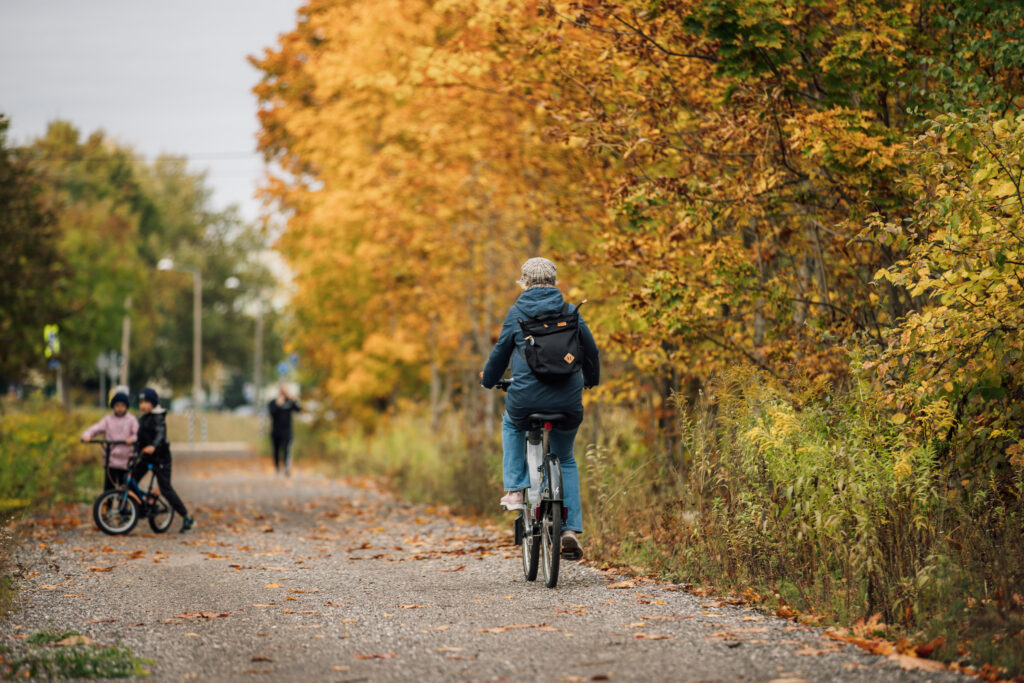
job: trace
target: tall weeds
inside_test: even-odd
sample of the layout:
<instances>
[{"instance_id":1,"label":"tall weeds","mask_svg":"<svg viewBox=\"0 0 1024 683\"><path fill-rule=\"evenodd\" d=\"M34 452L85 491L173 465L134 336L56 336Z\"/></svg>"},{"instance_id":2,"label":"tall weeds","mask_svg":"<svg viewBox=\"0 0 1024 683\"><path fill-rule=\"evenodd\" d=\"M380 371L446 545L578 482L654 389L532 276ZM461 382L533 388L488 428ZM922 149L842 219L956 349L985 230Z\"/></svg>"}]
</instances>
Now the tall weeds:
<instances>
[{"instance_id":1,"label":"tall weeds","mask_svg":"<svg viewBox=\"0 0 1024 683\"><path fill-rule=\"evenodd\" d=\"M880 612L885 622L905 632L949 636L946 657L972 656L954 649L967 647L975 656L1021 671L1024 619L1024 498L1021 472L980 477L974 481L954 479L949 456L939 457L933 444L912 443L878 406L868 386L855 384L839 394L811 388L787 393L754 371L737 371L710 384L693 407L680 408L685 455L681 460L655 454L646 459L615 450L629 440L589 449L586 457L587 507L595 550L618 561L648 566L669 576L734 590L752 589L781 603L843 624Z\"/></svg>"}]
</instances>

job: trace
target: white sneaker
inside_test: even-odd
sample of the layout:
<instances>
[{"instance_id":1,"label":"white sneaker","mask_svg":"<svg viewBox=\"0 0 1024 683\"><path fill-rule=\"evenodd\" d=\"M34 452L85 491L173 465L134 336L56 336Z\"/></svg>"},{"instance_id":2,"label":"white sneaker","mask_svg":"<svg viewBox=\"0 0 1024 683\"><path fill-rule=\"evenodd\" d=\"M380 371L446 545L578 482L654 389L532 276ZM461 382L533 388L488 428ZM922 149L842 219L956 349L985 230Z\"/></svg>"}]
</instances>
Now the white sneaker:
<instances>
[{"instance_id":1,"label":"white sneaker","mask_svg":"<svg viewBox=\"0 0 1024 683\"><path fill-rule=\"evenodd\" d=\"M509 511L516 510L524 510L523 495L522 491L508 491L501 500L499 504Z\"/></svg>"},{"instance_id":2,"label":"white sneaker","mask_svg":"<svg viewBox=\"0 0 1024 683\"><path fill-rule=\"evenodd\" d=\"M566 560L571 561L579 561L583 556L583 549L581 544L575 531L569 530L563 530L561 537L561 557Z\"/></svg>"}]
</instances>

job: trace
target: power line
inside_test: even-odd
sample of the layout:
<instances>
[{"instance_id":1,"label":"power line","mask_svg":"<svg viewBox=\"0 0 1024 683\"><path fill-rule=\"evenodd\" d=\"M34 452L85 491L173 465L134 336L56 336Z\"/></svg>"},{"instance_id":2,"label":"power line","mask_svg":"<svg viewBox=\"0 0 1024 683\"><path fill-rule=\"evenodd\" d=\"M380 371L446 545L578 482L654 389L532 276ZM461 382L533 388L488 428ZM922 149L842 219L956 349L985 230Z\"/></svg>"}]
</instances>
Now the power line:
<instances>
[{"instance_id":1,"label":"power line","mask_svg":"<svg viewBox=\"0 0 1024 683\"><path fill-rule=\"evenodd\" d=\"M171 153L150 153L138 152L117 147L108 151L112 154L118 154L144 161L167 160L193 161L202 160L230 160L234 159L249 160L258 159L262 161L262 153L257 151L245 152L221 152ZM54 160L77 161L86 160L85 156L81 151L65 154L58 154L36 148L31 145L23 145L20 150L30 152L33 157Z\"/></svg>"}]
</instances>

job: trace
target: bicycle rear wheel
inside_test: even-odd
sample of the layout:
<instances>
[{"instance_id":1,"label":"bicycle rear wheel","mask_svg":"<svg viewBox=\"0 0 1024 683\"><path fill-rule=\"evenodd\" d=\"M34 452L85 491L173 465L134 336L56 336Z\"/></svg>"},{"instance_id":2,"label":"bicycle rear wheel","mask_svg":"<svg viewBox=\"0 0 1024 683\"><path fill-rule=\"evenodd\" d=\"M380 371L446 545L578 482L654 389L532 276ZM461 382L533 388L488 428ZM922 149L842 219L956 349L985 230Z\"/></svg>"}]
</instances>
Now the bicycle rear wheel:
<instances>
[{"instance_id":1,"label":"bicycle rear wheel","mask_svg":"<svg viewBox=\"0 0 1024 683\"><path fill-rule=\"evenodd\" d=\"M126 497L123 490L111 490L100 494L96 499L93 505L93 513L94 521L99 529L108 535L120 535L129 533L135 526L138 521L139 515L138 506L131 497Z\"/></svg>"},{"instance_id":2,"label":"bicycle rear wheel","mask_svg":"<svg viewBox=\"0 0 1024 683\"><path fill-rule=\"evenodd\" d=\"M164 533L171 527L175 514L173 509L165 498L161 495L157 495L149 507L147 516L149 525L154 532L159 533Z\"/></svg>"},{"instance_id":3,"label":"bicycle rear wheel","mask_svg":"<svg viewBox=\"0 0 1024 683\"><path fill-rule=\"evenodd\" d=\"M535 581L537 577L539 565L540 545L540 538L531 531L527 531L523 533L521 545L524 575L527 581ZM529 507L524 511L524 515L529 512Z\"/></svg>"},{"instance_id":4,"label":"bicycle rear wheel","mask_svg":"<svg viewBox=\"0 0 1024 683\"><path fill-rule=\"evenodd\" d=\"M546 513L541 522L541 532L542 560L545 584L549 588L553 588L557 585L560 559L561 543L562 502L552 501L548 506Z\"/></svg>"}]
</instances>

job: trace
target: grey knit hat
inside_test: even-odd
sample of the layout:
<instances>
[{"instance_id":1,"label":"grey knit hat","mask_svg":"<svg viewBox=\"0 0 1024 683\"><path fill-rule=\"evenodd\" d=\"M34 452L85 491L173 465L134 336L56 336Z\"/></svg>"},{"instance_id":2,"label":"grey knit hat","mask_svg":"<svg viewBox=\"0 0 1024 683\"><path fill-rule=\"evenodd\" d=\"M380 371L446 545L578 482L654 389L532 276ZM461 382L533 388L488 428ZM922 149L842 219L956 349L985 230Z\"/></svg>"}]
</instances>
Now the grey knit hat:
<instances>
[{"instance_id":1,"label":"grey knit hat","mask_svg":"<svg viewBox=\"0 0 1024 683\"><path fill-rule=\"evenodd\" d=\"M521 272L521 279L516 282L524 289L536 286L556 286L557 268L553 262L543 257L535 257L529 259L522 265Z\"/></svg>"}]
</instances>

